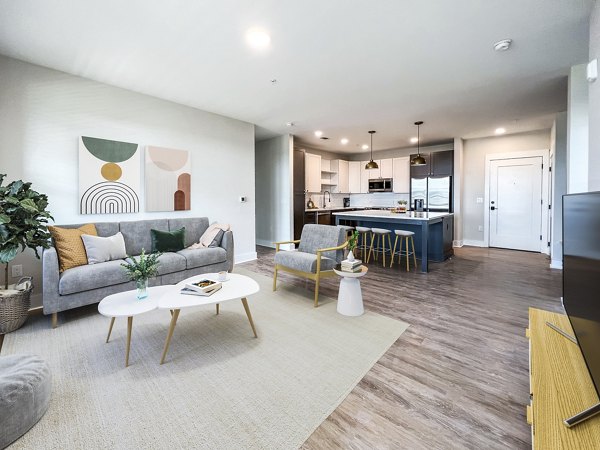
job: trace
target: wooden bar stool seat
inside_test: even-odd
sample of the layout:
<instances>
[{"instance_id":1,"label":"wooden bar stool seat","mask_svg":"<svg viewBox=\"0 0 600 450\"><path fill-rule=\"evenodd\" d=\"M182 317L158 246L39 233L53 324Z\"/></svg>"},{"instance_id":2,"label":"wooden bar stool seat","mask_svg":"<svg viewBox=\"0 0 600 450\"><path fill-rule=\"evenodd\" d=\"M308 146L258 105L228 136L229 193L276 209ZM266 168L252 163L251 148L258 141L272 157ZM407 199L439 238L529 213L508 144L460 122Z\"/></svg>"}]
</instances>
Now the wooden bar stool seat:
<instances>
[{"instance_id":1,"label":"wooden bar stool seat","mask_svg":"<svg viewBox=\"0 0 600 450\"><path fill-rule=\"evenodd\" d=\"M403 242L405 242L406 270L409 271L410 269L410 264L409 257L412 253L415 271L417 267L415 250L414 249L414 232L403 230L393 230L396 236L392 253L390 267L391 268L393 264L395 255L398 255L398 263L400 263L403 255L402 250ZM398 251L396 251L398 240L400 238L400 247ZM409 240L412 247L412 251L409 250Z\"/></svg>"},{"instance_id":2,"label":"wooden bar stool seat","mask_svg":"<svg viewBox=\"0 0 600 450\"><path fill-rule=\"evenodd\" d=\"M375 228L371 228L372 233L371 244L368 257L366 262L369 262L372 254L375 253L375 260L378 261L378 255L382 253L383 259L383 265L385 268L385 257L386 253L391 255L391 231L387 229ZM389 248L386 249L386 236L389 243ZM374 247L375 238L377 241L377 245Z\"/></svg>"}]
</instances>

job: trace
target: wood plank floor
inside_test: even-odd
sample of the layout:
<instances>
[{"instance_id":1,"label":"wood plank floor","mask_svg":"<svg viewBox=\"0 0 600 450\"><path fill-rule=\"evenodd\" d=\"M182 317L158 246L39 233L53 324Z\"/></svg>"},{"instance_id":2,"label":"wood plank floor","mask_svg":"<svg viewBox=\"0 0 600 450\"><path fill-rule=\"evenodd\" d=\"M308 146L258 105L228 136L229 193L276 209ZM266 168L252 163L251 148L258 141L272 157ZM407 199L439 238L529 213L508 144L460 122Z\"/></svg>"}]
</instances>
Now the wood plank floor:
<instances>
[{"instance_id":1,"label":"wood plank floor","mask_svg":"<svg viewBox=\"0 0 600 450\"><path fill-rule=\"evenodd\" d=\"M372 262L367 276L361 278L365 308L409 323L410 327L377 363L336 410L330 415L304 444L304 449L531 449L530 429L526 422L525 407L529 399L528 372L528 342L524 335L528 320L528 306L560 312L561 272L548 268L548 258L540 254L504 250L463 247L450 261L432 265L429 274L402 271L397 267L384 269ZM272 274L274 250L258 246L259 260L243 264L245 268L265 274ZM311 306L314 284L280 272L279 282L307 286L307 307ZM337 298L338 278L322 281L322 294Z\"/></svg>"}]
</instances>

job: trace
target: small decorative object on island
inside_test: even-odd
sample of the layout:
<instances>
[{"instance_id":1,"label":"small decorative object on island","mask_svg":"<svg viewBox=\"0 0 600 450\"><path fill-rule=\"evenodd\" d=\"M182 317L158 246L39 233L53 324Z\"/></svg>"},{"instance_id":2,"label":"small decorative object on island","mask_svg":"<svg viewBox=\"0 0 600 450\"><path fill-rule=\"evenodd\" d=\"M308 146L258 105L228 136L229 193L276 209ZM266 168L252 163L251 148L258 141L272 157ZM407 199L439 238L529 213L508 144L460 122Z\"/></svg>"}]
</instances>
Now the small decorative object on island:
<instances>
[{"instance_id":1,"label":"small decorative object on island","mask_svg":"<svg viewBox=\"0 0 600 450\"><path fill-rule=\"evenodd\" d=\"M126 269L126 271L131 280L136 282L137 294L137 299L145 299L148 295L148 280L156 276L158 273L159 258L161 254L159 252L146 255L144 249L142 249L142 253L137 259L134 257L127 257L126 262L120 265Z\"/></svg>"},{"instance_id":2,"label":"small decorative object on island","mask_svg":"<svg viewBox=\"0 0 600 450\"><path fill-rule=\"evenodd\" d=\"M407 209L407 200L399 200L398 203L398 213L406 213Z\"/></svg>"},{"instance_id":3,"label":"small decorative object on island","mask_svg":"<svg viewBox=\"0 0 600 450\"><path fill-rule=\"evenodd\" d=\"M25 183L20 180L12 182L6 186L1 186L6 174L0 174L0 263L5 264L5 279L4 288L0 290L0 334L8 333L17 329L27 320L30 303L30 295L33 288L31 281L22 284L20 279L16 285L8 286L8 270L9 264L19 252L28 248L32 249L39 260L38 247L49 248L51 237L46 225L52 217L46 209L48 202L47 196L31 189L31 183Z\"/></svg>"}]
</instances>

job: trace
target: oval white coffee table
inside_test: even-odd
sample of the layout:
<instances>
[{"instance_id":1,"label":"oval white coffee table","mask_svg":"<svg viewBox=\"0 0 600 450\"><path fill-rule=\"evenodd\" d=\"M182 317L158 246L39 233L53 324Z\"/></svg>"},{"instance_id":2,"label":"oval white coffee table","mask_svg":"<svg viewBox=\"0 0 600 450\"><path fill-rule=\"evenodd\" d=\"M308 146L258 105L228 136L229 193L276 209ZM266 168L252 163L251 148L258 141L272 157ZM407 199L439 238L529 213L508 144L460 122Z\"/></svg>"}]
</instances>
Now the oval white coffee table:
<instances>
[{"instance_id":1,"label":"oval white coffee table","mask_svg":"<svg viewBox=\"0 0 600 450\"><path fill-rule=\"evenodd\" d=\"M341 277L339 291L338 295L337 310L338 313L346 316L359 316L363 314L364 310L361 288L359 278L363 276L368 272L368 268L362 264L360 272L348 272L340 270L339 264L334 270L335 273Z\"/></svg>"},{"instance_id":2,"label":"oval white coffee table","mask_svg":"<svg viewBox=\"0 0 600 450\"><path fill-rule=\"evenodd\" d=\"M222 283L222 288L216 292L209 296L198 296L181 294L180 291L186 284L205 279L217 281L219 276L215 273L208 273L189 278L176 284L174 289L163 294L158 301L158 309L168 309L172 311L172 317L160 363L163 364L168 351L171 339L179 316L180 310L186 308L210 305L216 305L216 313L219 314L219 304L230 300L241 299L244 308L255 338L257 335L248 304L247 297L259 292L260 288L257 282L251 278L243 275L231 273L228 274L228 280Z\"/></svg>"},{"instance_id":3,"label":"oval white coffee table","mask_svg":"<svg viewBox=\"0 0 600 450\"><path fill-rule=\"evenodd\" d=\"M127 317L127 334L126 347L125 366L128 367L132 328L133 316L155 310L158 306L158 301L161 296L170 290L173 290L174 285L167 285L163 286L148 287L148 296L143 299L137 299L137 290L132 290L110 295L104 298L98 305L98 310L100 314L111 318L106 343L110 342L109 341L114 323L116 317Z\"/></svg>"}]
</instances>

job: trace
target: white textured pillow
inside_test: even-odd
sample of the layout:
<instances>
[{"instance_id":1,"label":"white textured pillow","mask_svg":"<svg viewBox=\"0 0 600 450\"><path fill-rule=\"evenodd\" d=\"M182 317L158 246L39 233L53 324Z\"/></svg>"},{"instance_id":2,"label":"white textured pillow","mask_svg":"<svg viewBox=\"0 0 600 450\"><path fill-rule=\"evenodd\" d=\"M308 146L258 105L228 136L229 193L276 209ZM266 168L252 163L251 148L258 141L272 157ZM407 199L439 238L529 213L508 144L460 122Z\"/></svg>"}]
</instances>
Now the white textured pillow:
<instances>
[{"instance_id":1,"label":"white textured pillow","mask_svg":"<svg viewBox=\"0 0 600 450\"><path fill-rule=\"evenodd\" d=\"M94 264L114 260L127 258L124 239L122 233L119 232L111 237L102 237L83 234L81 237L87 254L88 264Z\"/></svg>"}]
</instances>

